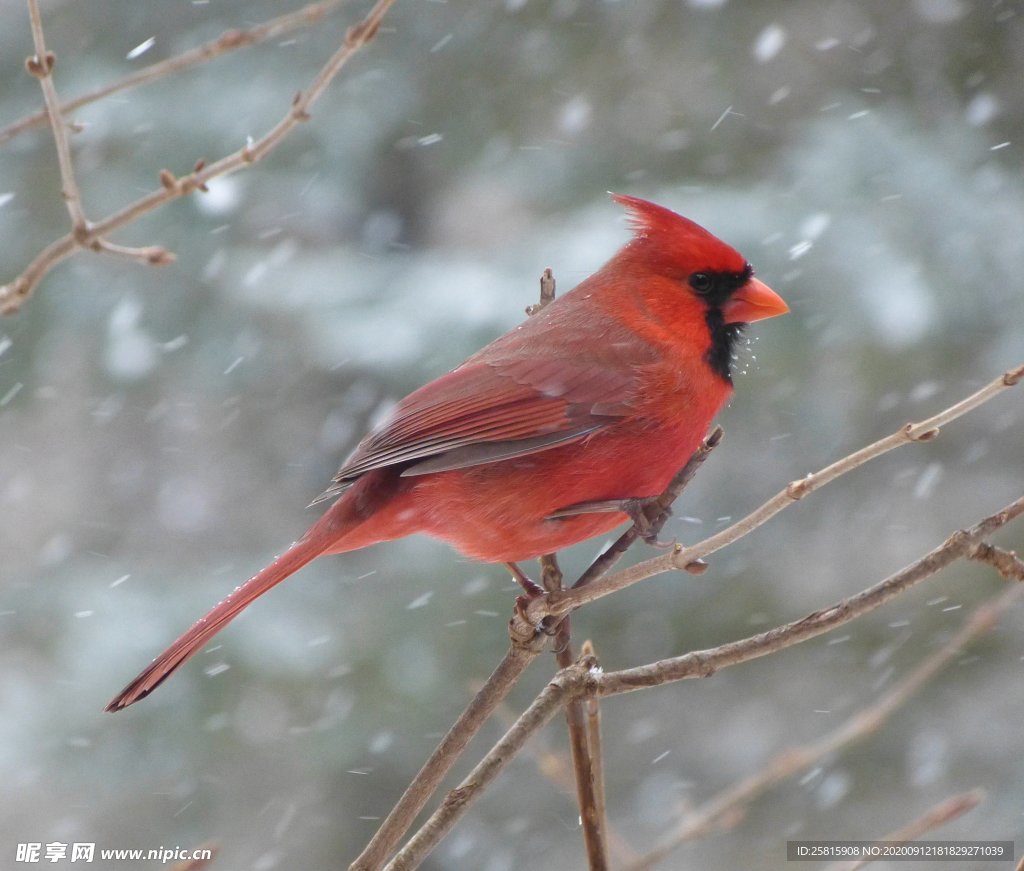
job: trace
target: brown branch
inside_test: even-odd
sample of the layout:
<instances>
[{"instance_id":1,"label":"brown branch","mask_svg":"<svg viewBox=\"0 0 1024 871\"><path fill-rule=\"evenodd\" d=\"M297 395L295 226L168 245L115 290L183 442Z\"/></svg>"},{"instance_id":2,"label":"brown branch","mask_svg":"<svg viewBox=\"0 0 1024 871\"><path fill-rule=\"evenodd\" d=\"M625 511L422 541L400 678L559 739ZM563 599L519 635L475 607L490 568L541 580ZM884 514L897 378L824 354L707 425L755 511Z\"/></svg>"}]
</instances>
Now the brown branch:
<instances>
[{"instance_id":1,"label":"brown branch","mask_svg":"<svg viewBox=\"0 0 1024 871\"><path fill-rule=\"evenodd\" d=\"M162 246L150 246L136 247L122 246L100 238L93 243L94 250L113 256L151 265L166 265L172 263L176 258L174 254Z\"/></svg>"},{"instance_id":2,"label":"brown branch","mask_svg":"<svg viewBox=\"0 0 1024 871\"><path fill-rule=\"evenodd\" d=\"M596 802L595 812L610 843L610 830L607 819L605 782L604 775L600 701L595 697L586 700L586 732L587 742L593 763L592 772ZM586 659L593 659L596 667L600 665L593 645L590 640L586 640L581 647L581 654Z\"/></svg>"},{"instance_id":3,"label":"brown branch","mask_svg":"<svg viewBox=\"0 0 1024 871\"><path fill-rule=\"evenodd\" d=\"M748 803L775 785L810 769L824 758L872 735L923 686L956 658L965 647L994 628L1001 614L1024 595L1024 585L1014 585L995 598L979 606L944 645L922 661L874 703L856 712L837 728L811 744L783 750L758 772L722 791L683 818L678 826L660 844L628 866L628 871L648 871L683 844L725 827L737 820ZM988 546L980 543L979 549Z\"/></svg>"},{"instance_id":4,"label":"brown branch","mask_svg":"<svg viewBox=\"0 0 1024 871\"><path fill-rule=\"evenodd\" d=\"M551 268L546 268L543 272L540 278L540 295L539 302L529 306L524 310L528 316L533 316L555 299L556 291L556 282Z\"/></svg>"},{"instance_id":5,"label":"brown branch","mask_svg":"<svg viewBox=\"0 0 1024 871\"><path fill-rule=\"evenodd\" d=\"M567 702L565 710L581 825L590 871L607 871L609 865L606 834L607 826L602 810L605 804L603 796L599 796L597 788L598 781L596 770L600 764L590 743L583 702L577 698ZM568 668L576 661L571 642L570 619L567 615L559 624L555 636L555 656L560 669ZM548 554L541 558L542 584L549 592L562 589L562 574L554 555ZM597 659L592 655L588 657L597 668Z\"/></svg>"},{"instance_id":6,"label":"brown branch","mask_svg":"<svg viewBox=\"0 0 1024 871\"><path fill-rule=\"evenodd\" d=\"M600 768L593 749L590 745L587 724L584 714L584 704L579 698L573 698L565 705L565 714L570 740L570 747L576 786L576 792L581 824L590 871L607 871L609 864L607 849L607 825L603 814L604 798L598 794L596 769ZM562 668L571 667L573 660L571 646L561 647L557 655L558 663Z\"/></svg>"},{"instance_id":7,"label":"brown branch","mask_svg":"<svg viewBox=\"0 0 1024 871\"><path fill-rule=\"evenodd\" d=\"M826 609L814 612L801 619L735 642L730 642L708 650L693 652L635 668L601 674L594 678L594 691L601 695L613 695L684 679L709 676L721 668L761 657L825 633L877 608L891 599L959 559L970 556L982 540L1024 512L1024 495L1002 510L986 518L968 529L955 532L942 544L907 567L869 588Z\"/></svg>"},{"instance_id":8,"label":"brown branch","mask_svg":"<svg viewBox=\"0 0 1024 871\"><path fill-rule=\"evenodd\" d=\"M324 0L280 16L246 30L228 29L217 38L173 57L150 65L122 78L60 104L59 111L66 116L82 107L107 97L191 68L239 48L256 45L298 29L315 24L346 0ZM0 128L0 145L29 130L47 124L48 114L45 108Z\"/></svg>"},{"instance_id":9,"label":"brown branch","mask_svg":"<svg viewBox=\"0 0 1024 871\"><path fill-rule=\"evenodd\" d=\"M87 231L88 223L84 213L71 159L68 130L63 118L53 79L53 72L56 62L56 54L47 50L37 0L27 0L28 9L35 51L35 55L26 59L26 70L38 79L43 93L46 110L55 141L62 184L62 194L72 222L72 235L77 238Z\"/></svg>"},{"instance_id":10,"label":"brown branch","mask_svg":"<svg viewBox=\"0 0 1024 871\"><path fill-rule=\"evenodd\" d=\"M986 543L979 546L971 556L972 559L992 565L1004 578L1011 581L1024 582L1024 561L1013 551L1009 551Z\"/></svg>"},{"instance_id":11,"label":"brown branch","mask_svg":"<svg viewBox=\"0 0 1024 871\"><path fill-rule=\"evenodd\" d=\"M381 20L396 0L377 0L362 20L347 31L342 44L317 74L308 88L295 96L287 113L261 138L210 164L200 161L191 173L181 178L175 178L167 169L160 172L160 187L103 219L90 224L83 233L65 235L49 244L16 279L0 288L0 314L15 313L32 294L42 279L55 265L81 248L92 248L103 236L132 222L173 200L204 188L210 180L245 168L261 159L281 142L298 124L309 119L309 110L343 66L377 35Z\"/></svg>"},{"instance_id":12,"label":"brown branch","mask_svg":"<svg viewBox=\"0 0 1024 871\"><path fill-rule=\"evenodd\" d=\"M539 738L528 747L528 754L540 774L569 799L576 800L576 785L573 771L563 755L555 752ZM623 835L616 830L611 822L605 817L609 853L614 867L627 864L636 859L637 853L627 842ZM595 770L595 782L599 799L604 797L603 773L600 766L600 735L594 738L591 721L591 702L598 711L598 700L588 700L587 708L588 720L587 727L589 745L598 748L593 755L599 766ZM499 707L495 714L506 730L515 722L517 716L507 704ZM588 642L583 642L582 655L589 655Z\"/></svg>"},{"instance_id":13,"label":"brown branch","mask_svg":"<svg viewBox=\"0 0 1024 871\"><path fill-rule=\"evenodd\" d=\"M505 766L522 748L528 740L554 717L567 701L580 693L591 671L589 662L581 661L559 672L503 736L459 785L448 793L439 808L385 867L385 871L409 871L417 866L450 829L457 820L491 783Z\"/></svg>"},{"instance_id":14,"label":"brown branch","mask_svg":"<svg viewBox=\"0 0 1024 871\"><path fill-rule=\"evenodd\" d=\"M958 559L969 555L988 536L1024 512L1024 496L968 529L955 532L944 543L903 570L856 595L802 619L745 639L633 669L603 674L584 658L556 674L525 712L454 790L386 867L386 871L407 871L417 866L538 730L544 727L563 705L576 698L588 698L619 694L684 679L709 676L719 669L734 665L789 647L842 625L874 609Z\"/></svg>"},{"instance_id":15,"label":"brown branch","mask_svg":"<svg viewBox=\"0 0 1024 871\"><path fill-rule=\"evenodd\" d=\"M86 216L71 157L68 127L63 116L53 79L53 71L56 64L56 54L46 49L43 30L37 0L28 0L28 9L36 54L26 60L26 70L40 81L46 109L56 147L62 186L62 195L72 223L70 237L75 244L94 251L107 253L153 265L163 265L173 260L173 255L161 247L136 248L116 245L90 233L90 223Z\"/></svg>"},{"instance_id":16,"label":"brown branch","mask_svg":"<svg viewBox=\"0 0 1024 871\"><path fill-rule=\"evenodd\" d=\"M536 626L546 618L559 617L589 602L594 601L652 576L672 570L685 569L696 561L742 538L803 497L872 460L904 444L930 440L938 434L940 427L960 417L1018 383L1024 376L1024 364L1008 371L966 398L933 416L917 423L908 423L894 433L843 458L817 472L792 482L773 497L738 522L699 543L686 547L677 546L672 552L647 560L582 587L577 587L534 599L525 610L524 619Z\"/></svg>"},{"instance_id":17,"label":"brown branch","mask_svg":"<svg viewBox=\"0 0 1024 871\"><path fill-rule=\"evenodd\" d=\"M759 653L749 640L691 655L681 668L692 672L664 680L710 674L715 668L735 664L814 636L884 603L904 585L918 582L960 556L961 538L968 535L971 548L976 545L975 532L982 537L1024 509L1016 502L1007 511L988 519L974 529L954 535L945 545L907 570L880 585L882 594L873 601L861 598L876 592L874 588L834 608L754 639L770 646ZM548 707L568 689L569 674L576 674L575 680L583 680L576 671L563 670L529 709L456 790L449 794L437 811L396 856L389 868L414 868L453 825L468 804L496 776L509 757L520 748L532 732L547 723L558 707ZM908 425L893 436L849 456L810 478L813 483L795 482L782 493L791 502L790 487L809 492L872 458L909 440L926 440L935 436L935 427L966 413L1024 377L1024 365L1008 372L968 398L925 421ZM517 610L509 627L513 637L532 638L540 621L528 620L523 612L558 617L573 609L572 595L594 589L593 585L576 590L550 593ZM686 553L685 566L728 543L722 533L688 549L677 548L675 556ZM595 680L595 687L573 690L591 696L638 689L638 685L615 688ZM781 507L770 512L741 534L745 534L779 511ZM709 655L721 650L729 655L716 662ZM598 583L603 585L629 573L629 569ZM619 672L631 682L639 677L632 672ZM792 634L787 644L781 637L787 630ZM710 542L718 545L699 553Z\"/></svg>"},{"instance_id":18,"label":"brown branch","mask_svg":"<svg viewBox=\"0 0 1024 871\"><path fill-rule=\"evenodd\" d=\"M527 643L519 643L515 638L502 661L441 741L380 826L368 844L350 866L350 871L376 871L391 853L451 767L494 710L508 694L524 671L542 650L545 638L541 635L533 638Z\"/></svg>"},{"instance_id":19,"label":"brown branch","mask_svg":"<svg viewBox=\"0 0 1024 871\"><path fill-rule=\"evenodd\" d=\"M977 788L966 792L949 797L931 808L922 816L903 827L883 837L882 841L903 844L915 839L958 818L976 807L986 798L984 790ZM856 871L885 856L862 858L851 862L833 863L827 866L825 871Z\"/></svg>"}]
</instances>

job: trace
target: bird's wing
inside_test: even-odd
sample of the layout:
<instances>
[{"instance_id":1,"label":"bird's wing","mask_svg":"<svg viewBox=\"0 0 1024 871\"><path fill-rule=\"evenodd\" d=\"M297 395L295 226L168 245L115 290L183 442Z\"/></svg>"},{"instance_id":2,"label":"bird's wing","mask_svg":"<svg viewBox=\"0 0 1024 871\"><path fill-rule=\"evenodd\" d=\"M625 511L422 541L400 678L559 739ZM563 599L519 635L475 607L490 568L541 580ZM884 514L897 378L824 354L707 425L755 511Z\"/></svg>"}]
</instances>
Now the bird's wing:
<instances>
[{"instance_id":1,"label":"bird's wing","mask_svg":"<svg viewBox=\"0 0 1024 871\"><path fill-rule=\"evenodd\" d=\"M521 357L493 361L471 361L411 394L398 405L386 422L365 437L334 478L331 487L315 501L320 502L342 493L357 477L375 468L403 465L403 477L469 467L534 453L583 438L629 413L635 394L636 371L633 367L569 358L565 356Z\"/></svg>"}]
</instances>

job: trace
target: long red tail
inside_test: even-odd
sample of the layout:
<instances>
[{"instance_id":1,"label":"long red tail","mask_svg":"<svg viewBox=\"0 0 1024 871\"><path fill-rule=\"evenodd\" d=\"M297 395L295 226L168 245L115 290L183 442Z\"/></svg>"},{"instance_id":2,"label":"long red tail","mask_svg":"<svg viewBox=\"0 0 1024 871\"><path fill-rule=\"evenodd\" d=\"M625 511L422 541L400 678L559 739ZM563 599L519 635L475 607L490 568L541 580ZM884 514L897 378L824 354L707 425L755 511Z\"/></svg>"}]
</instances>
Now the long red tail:
<instances>
[{"instance_id":1,"label":"long red tail","mask_svg":"<svg viewBox=\"0 0 1024 871\"><path fill-rule=\"evenodd\" d=\"M300 569L325 551L324 537L308 534L298 541L261 571L237 588L195 623L163 652L107 705L105 710L109 712L120 710L147 696L179 667L197 652L251 602Z\"/></svg>"},{"instance_id":2,"label":"long red tail","mask_svg":"<svg viewBox=\"0 0 1024 871\"><path fill-rule=\"evenodd\" d=\"M366 473L333 504L300 540L258 573L236 589L201 618L162 653L106 706L105 711L118 711L147 696L254 600L322 554L345 552L415 532L414 520L407 518L404 524L394 518L403 516L402 504L394 497L410 488L405 480L388 468ZM374 523L365 522L372 516Z\"/></svg>"}]
</instances>

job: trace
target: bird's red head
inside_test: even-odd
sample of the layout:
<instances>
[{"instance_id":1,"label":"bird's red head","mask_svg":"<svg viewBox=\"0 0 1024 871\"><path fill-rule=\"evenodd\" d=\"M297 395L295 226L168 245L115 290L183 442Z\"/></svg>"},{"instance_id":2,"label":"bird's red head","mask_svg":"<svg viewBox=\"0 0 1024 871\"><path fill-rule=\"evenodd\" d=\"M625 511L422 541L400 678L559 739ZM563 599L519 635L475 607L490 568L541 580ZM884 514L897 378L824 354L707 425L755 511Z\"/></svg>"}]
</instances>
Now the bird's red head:
<instances>
[{"instance_id":1,"label":"bird's red head","mask_svg":"<svg viewBox=\"0 0 1024 871\"><path fill-rule=\"evenodd\" d=\"M696 267L711 272L740 272L747 268L747 262L740 253L694 222L661 205L637 197L613 193L612 198L627 210L629 222L634 233L634 243L643 248L648 261L656 260L661 268L686 275Z\"/></svg>"},{"instance_id":2,"label":"bird's red head","mask_svg":"<svg viewBox=\"0 0 1024 871\"><path fill-rule=\"evenodd\" d=\"M789 309L785 302L765 284L753 276L752 267L740 253L699 225L669 209L649 201L629 195L613 194L613 199L626 208L635 237L625 250L635 252L646 267L667 278L688 284L697 296L702 297L707 305L721 311L724 323L745 323L785 314Z\"/></svg>"}]
</instances>

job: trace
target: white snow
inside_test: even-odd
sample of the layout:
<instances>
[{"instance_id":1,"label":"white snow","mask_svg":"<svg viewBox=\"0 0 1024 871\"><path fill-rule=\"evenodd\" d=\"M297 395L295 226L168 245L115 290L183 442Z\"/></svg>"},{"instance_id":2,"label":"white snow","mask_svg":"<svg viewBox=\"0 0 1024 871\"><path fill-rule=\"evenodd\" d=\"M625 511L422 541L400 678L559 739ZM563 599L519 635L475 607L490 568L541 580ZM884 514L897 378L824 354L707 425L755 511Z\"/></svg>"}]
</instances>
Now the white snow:
<instances>
[{"instance_id":1,"label":"white snow","mask_svg":"<svg viewBox=\"0 0 1024 871\"><path fill-rule=\"evenodd\" d=\"M767 63L776 57L784 46L787 40L787 34L784 28L777 23L771 23L762 30L756 38L752 47L752 56L758 63Z\"/></svg>"},{"instance_id":2,"label":"white snow","mask_svg":"<svg viewBox=\"0 0 1024 871\"><path fill-rule=\"evenodd\" d=\"M965 110L965 120L971 127L982 127L993 121L1001 111L1001 106L998 99L992 93L983 91L976 94L970 99Z\"/></svg>"},{"instance_id":3,"label":"white snow","mask_svg":"<svg viewBox=\"0 0 1024 871\"><path fill-rule=\"evenodd\" d=\"M233 212L238 206L241 200L243 183L239 175L228 175L212 178L206 183L208 190L197 195L192 200L200 211L211 216L220 216Z\"/></svg>"},{"instance_id":4,"label":"white snow","mask_svg":"<svg viewBox=\"0 0 1024 871\"><path fill-rule=\"evenodd\" d=\"M128 381L138 380L149 374L155 367L159 359L158 346L147 332L138 325L142 314L142 303L134 296L127 296L118 303L112 311L107 324L107 342L104 352L104 362L107 372L116 379Z\"/></svg>"},{"instance_id":5,"label":"white snow","mask_svg":"<svg viewBox=\"0 0 1024 871\"><path fill-rule=\"evenodd\" d=\"M156 41L156 37L150 37L130 50L126 55L126 60L132 60L140 56L148 51L152 48Z\"/></svg>"}]
</instances>

